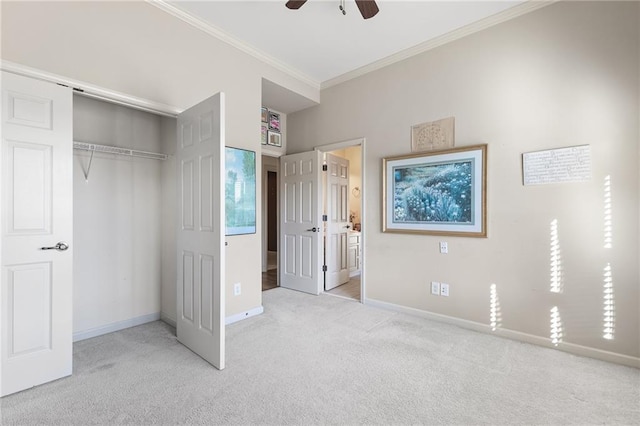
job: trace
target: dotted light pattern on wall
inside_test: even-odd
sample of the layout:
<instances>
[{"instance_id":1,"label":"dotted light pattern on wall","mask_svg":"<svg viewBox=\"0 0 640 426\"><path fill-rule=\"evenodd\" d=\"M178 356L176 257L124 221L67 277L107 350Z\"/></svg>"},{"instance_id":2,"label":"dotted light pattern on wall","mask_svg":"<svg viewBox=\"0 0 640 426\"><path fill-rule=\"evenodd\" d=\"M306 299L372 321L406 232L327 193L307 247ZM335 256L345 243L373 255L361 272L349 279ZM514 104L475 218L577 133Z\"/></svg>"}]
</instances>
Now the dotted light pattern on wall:
<instances>
[{"instance_id":1,"label":"dotted light pattern on wall","mask_svg":"<svg viewBox=\"0 0 640 426\"><path fill-rule=\"evenodd\" d=\"M553 345L556 346L562 341L563 336L562 323L558 307L554 306L550 311L550 338Z\"/></svg>"},{"instance_id":2,"label":"dotted light pattern on wall","mask_svg":"<svg viewBox=\"0 0 640 426\"><path fill-rule=\"evenodd\" d=\"M494 331L501 325L500 305L497 290L496 284L491 284L490 289L490 326L492 331Z\"/></svg>"},{"instance_id":3,"label":"dotted light pattern on wall","mask_svg":"<svg viewBox=\"0 0 640 426\"><path fill-rule=\"evenodd\" d=\"M550 291L554 293L560 293L563 291L562 280L562 264L559 239L558 234L558 223L557 219L551 220L550 229Z\"/></svg>"},{"instance_id":4,"label":"dotted light pattern on wall","mask_svg":"<svg viewBox=\"0 0 640 426\"><path fill-rule=\"evenodd\" d=\"M605 177L604 184L604 249L611 249L613 244L612 233L612 210L611 187L611 180L609 175Z\"/></svg>"},{"instance_id":5,"label":"dotted light pattern on wall","mask_svg":"<svg viewBox=\"0 0 640 426\"><path fill-rule=\"evenodd\" d=\"M603 338L609 340L613 340L615 332L615 302L611 264L609 262L604 269L604 305Z\"/></svg>"}]
</instances>

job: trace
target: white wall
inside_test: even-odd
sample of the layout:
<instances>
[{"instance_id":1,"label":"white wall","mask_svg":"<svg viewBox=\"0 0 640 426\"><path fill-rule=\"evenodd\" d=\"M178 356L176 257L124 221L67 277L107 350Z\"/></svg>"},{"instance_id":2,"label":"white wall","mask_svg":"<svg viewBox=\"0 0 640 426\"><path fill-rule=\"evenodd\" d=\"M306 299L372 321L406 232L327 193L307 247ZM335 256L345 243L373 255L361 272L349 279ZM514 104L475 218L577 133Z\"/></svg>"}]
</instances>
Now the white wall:
<instances>
[{"instance_id":1,"label":"white wall","mask_svg":"<svg viewBox=\"0 0 640 426\"><path fill-rule=\"evenodd\" d=\"M323 91L321 105L288 116L289 153L302 152L333 141L367 137L366 218L365 267L367 298L486 325L489 321L491 284L497 284L503 328L543 339L550 337L550 308L559 306L564 332L563 342L630 357L640 356L638 241L639 211L639 18L639 2L560 2ZM456 117L456 147L488 142L488 239L381 233L381 160L385 157L410 153L410 126L450 116ZM591 182L527 187L522 186L521 154L526 152L582 144L591 145L594 173ZM616 339L603 340L603 268L609 261L613 268L616 314ZM558 219L564 279L564 293L550 294L550 222ZM603 249L603 179L610 174L612 180L614 248ZM449 282L451 297L430 296L429 281ZM438 254L438 241L449 241L449 255Z\"/></svg>"},{"instance_id":2,"label":"white wall","mask_svg":"<svg viewBox=\"0 0 640 426\"><path fill-rule=\"evenodd\" d=\"M89 153L76 150L74 154L74 334L86 334L92 330L113 326L150 315L160 315L161 249L161 210L162 204L161 175L162 161L95 153L87 182L84 173L88 168ZM154 115L75 95L73 120L74 140L106 145L111 145L155 152L162 152L160 136L160 118Z\"/></svg>"}]
</instances>

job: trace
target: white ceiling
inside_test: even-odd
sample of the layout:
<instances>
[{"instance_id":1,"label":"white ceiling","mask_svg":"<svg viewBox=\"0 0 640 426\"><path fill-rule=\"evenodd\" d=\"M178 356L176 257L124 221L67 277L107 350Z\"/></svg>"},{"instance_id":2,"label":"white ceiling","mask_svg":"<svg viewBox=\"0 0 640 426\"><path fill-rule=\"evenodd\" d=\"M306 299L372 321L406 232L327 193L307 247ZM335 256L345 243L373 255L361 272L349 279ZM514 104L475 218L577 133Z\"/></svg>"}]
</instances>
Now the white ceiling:
<instances>
[{"instance_id":1,"label":"white ceiling","mask_svg":"<svg viewBox=\"0 0 640 426\"><path fill-rule=\"evenodd\" d=\"M364 21L354 0L344 0L347 14L343 16L339 9L340 0L309 0L298 10L290 10L285 7L286 0L148 0L152 4L257 58L316 88L323 89L417 54L552 3L557 0L473 0L469 1L449 0L376 0L380 10L375 17ZM262 105L283 113L291 113L314 106L317 102L263 78L262 91Z\"/></svg>"},{"instance_id":2,"label":"white ceiling","mask_svg":"<svg viewBox=\"0 0 640 426\"><path fill-rule=\"evenodd\" d=\"M362 18L353 0L345 0L347 13L344 17L339 10L340 0L310 0L298 10L290 10L285 7L286 0L218 1L203 1L173 0L168 3L266 54L319 84L335 78L404 50L428 41L506 10L524 2L523 0L476 1L419 1L377 0L380 11L376 16L368 20Z\"/></svg>"}]
</instances>

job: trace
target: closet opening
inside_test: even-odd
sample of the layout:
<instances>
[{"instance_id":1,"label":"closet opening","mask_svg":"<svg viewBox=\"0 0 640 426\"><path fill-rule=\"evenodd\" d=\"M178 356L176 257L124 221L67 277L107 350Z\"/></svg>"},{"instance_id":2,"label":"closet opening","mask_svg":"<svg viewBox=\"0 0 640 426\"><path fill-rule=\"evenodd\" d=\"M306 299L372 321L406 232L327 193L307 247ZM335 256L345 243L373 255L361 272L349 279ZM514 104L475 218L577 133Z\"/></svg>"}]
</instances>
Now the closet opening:
<instances>
[{"instance_id":1,"label":"closet opening","mask_svg":"<svg viewBox=\"0 0 640 426\"><path fill-rule=\"evenodd\" d=\"M160 319L160 312L173 313L176 305L175 284L176 264L175 253L176 193L175 172L176 118L162 116L120 105L74 94L73 103L73 137L74 141L73 194L74 255L73 270L73 340L77 341ZM175 325L175 316L162 318Z\"/></svg>"}]
</instances>

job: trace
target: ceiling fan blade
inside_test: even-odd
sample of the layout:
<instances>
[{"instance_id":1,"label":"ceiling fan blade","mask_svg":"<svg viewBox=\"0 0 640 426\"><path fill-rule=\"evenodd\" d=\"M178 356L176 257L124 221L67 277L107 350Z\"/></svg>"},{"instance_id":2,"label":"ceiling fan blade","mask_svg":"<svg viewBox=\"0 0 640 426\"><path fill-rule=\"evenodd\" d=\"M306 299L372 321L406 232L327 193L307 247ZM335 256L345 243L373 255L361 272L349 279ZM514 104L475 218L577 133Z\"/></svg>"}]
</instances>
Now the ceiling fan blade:
<instances>
[{"instance_id":1,"label":"ceiling fan blade","mask_svg":"<svg viewBox=\"0 0 640 426\"><path fill-rule=\"evenodd\" d=\"M356 3L364 19L368 19L374 16L379 12L379 8L374 0L355 0Z\"/></svg>"},{"instance_id":2,"label":"ceiling fan blade","mask_svg":"<svg viewBox=\"0 0 640 426\"><path fill-rule=\"evenodd\" d=\"M290 0L286 2L286 7L290 9L295 10L299 9L301 6L305 4L307 0Z\"/></svg>"}]
</instances>

